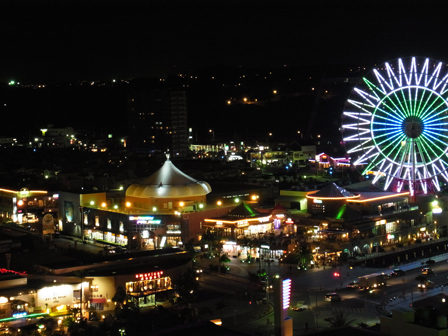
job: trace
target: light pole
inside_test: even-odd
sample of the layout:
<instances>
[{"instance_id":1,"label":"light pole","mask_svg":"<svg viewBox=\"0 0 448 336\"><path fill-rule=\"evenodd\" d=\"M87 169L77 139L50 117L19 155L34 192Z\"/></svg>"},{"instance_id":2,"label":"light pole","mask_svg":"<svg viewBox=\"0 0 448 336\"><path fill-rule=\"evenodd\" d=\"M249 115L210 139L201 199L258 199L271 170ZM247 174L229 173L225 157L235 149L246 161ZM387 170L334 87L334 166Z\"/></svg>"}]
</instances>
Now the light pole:
<instances>
[{"instance_id":1,"label":"light pole","mask_svg":"<svg viewBox=\"0 0 448 336\"><path fill-rule=\"evenodd\" d=\"M80 205L80 218L81 235L82 242L84 242L84 224L83 207L84 206Z\"/></svg>"}]
</instances>

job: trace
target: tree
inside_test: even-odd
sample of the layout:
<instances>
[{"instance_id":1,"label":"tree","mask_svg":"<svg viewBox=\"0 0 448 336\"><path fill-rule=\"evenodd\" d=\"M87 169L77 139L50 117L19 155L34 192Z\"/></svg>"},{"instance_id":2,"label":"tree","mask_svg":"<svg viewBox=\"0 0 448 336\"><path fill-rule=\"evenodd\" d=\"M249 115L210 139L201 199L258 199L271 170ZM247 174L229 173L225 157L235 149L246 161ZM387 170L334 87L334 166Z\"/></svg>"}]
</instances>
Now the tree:
<instances>
[{"instance_id":1,"label":"tree","mask_svg":"<svg viewBox=\"0 0 448 336\"><path fill-rule=\"evenodd\" d=\"M196 275L193 269L188 268L184 274L180 278L176 286L176 290L179 295L179 297L186 301L191 301L195 299L198 291L199 285L196 279Z\"/></svg>"},{"instance_id":2,"label":"tree","mask_svg":"<svg viewBox=\"0 0 448 336\"><path fill-rule=\"evenodd\" d=\"M202 236L201 242L202 241L210 246L209 247L209 251L214 252L215 249L218 244L219 240L219 238L218 234L214 231L209 230L211 229L207 229Z\"/></svg>"},{"instance_id":3,"label":"tree","mask_svg":"<svg viewBox=\"0 0 448 336\"><path fill-rule=\"evenodd\" d=\"M329 322L331 326L331 328L336 328L340 327L347 326L354 321L355 321L355 319L348 321L347 322L348 317L349 316L342 311L333 311L332 316L329 317L324 320L328 322Z\"/></svg>"},{"instance_id":4,"label":"tree","mask_svg":"<svg viewBox=\"0 0 448 336\"><path fill-rule=\"evenodd\" d=\"M217 310L219 310L220 314L220 318L222 321L222 311L226 306L227 308L228 304L222 301L217 301L219 302L216 302L215 306Z\"/></svg>"},{"instance_id":5,"label":"tree","mask_svg":"<svg viewBox=\"0 0 448 336\"><path fill-rule=\"evenodd\" d=\"M116 305L117 307L122 308L126 301L127 295L125 290L122 286L118 286L116 292L112 298L112 300Z\"/></svg>"},{"instance_id":6,"label":"tree","mask_svg":"<svg viewBox=\"0 0 448 336\"><path fill-rule=\"evenodd\" d=\"M304 243L301 243L300 246L295 255L295 258L297 261L298 266L306 266L310 264L311 260L315 259L314 258L311 250L308 244Z\"/></svg>"}]
</instances>

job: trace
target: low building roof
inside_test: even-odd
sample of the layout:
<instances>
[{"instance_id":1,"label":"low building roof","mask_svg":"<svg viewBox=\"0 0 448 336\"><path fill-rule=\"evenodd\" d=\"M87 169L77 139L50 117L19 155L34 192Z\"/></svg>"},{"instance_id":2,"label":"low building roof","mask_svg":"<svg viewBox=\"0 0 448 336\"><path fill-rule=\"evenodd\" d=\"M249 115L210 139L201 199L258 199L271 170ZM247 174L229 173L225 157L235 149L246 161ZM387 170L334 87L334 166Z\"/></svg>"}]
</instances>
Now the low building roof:
<instances>
[{"instance_id":1,"label":"low building roof","mask_svg":"<svg viewBox=\"0 0 448 336\"><path fill-rule=\"evenodd\" d=\"M306 197L315 198L353 198L357 196L343 188L338 186L334 183L330 183L329 185L320 190L315 193L309 195Z\"/></svg>"}]
</instances>

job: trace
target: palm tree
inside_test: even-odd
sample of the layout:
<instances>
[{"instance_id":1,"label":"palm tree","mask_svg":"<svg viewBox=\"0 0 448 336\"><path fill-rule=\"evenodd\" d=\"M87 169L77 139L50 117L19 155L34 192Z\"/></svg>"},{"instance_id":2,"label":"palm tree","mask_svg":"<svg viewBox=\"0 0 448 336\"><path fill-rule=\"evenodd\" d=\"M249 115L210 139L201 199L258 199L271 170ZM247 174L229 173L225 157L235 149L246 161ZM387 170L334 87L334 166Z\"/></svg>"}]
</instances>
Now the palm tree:
<instances>
[{"instance_id":1,"label":"palm tree","mask_svg":"<svg viewBox=\"0 0 448 336\"><path fill-rule=\"evenodd\" d=\"M315 259L314 258L311 250L308 244L304 243L301 243L300 247L297 251L295 255L296 261L297 259L298 266L305 266L310 264L311 260Z\"/></svg>"},{"instance_id":2,"label":"palm tree","mask_svg":"<svg viewBox=\"0 0 448 336\"><path fill-rule=\"evenodd\" d=\"M202 241L207 244L209 245L209 249L210 251L214 251L216 244L217 246L219 241L219 237L218 234L214 231L209 230L211 229L207 229L202 236L201 242Z\"/></svg>"}]
</instances>

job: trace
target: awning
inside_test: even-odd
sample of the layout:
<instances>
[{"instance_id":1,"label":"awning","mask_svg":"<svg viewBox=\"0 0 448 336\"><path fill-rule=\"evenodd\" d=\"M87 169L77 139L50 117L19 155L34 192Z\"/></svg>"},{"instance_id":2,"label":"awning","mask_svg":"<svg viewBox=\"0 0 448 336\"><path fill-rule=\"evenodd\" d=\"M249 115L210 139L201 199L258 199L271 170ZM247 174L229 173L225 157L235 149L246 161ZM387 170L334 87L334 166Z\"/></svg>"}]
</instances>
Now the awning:
<instances>
[{"instance_id":1,"label":"awning","mask_svg":"<svg viewBox=\"0 0 448 336\"><path fill-rule=\"evenodd\" d=\"M94 303L105 303L107 302L106 298L94 298L89 300L91 301L89 302Z\"/></svg>"}]
</instances>

